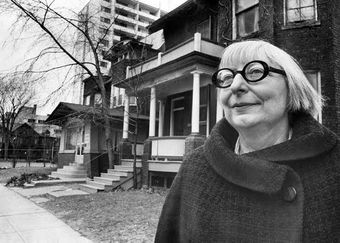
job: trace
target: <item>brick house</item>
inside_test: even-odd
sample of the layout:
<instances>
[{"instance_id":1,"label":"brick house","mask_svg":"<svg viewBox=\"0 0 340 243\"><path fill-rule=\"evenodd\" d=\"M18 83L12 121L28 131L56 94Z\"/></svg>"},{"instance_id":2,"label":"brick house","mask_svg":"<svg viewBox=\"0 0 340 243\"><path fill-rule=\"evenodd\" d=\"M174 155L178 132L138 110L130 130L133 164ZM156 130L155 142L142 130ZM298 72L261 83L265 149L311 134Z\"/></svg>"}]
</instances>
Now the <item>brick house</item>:
<instances>
[{"instance_id":1,"label":"brick house","mask_svg":"<svg viewBox=\"0 0 340 243\"><path fill-rule=\"evenodd\" d=\"M211 1L203 0L197 1L189 0L150 25L149 30L153 33L162 29L164 33L165 45L163 49L156 57L152 57L138 64L133 65L128 68L127 79L115 85L126 88L127 95L132 95L127 84L137 78L143 77L143 84L139 88L150 94L149 123L149 134L144 146L143 165L143 184L154 186L169 186L180 166L183 156L189 151L202 144L216 122L223 117L223 112L217 101L217 91L210 83L211 74L217 69L224 46L243 39L256 38L267 40L285 50L298 60L311 83L326 99L326 105L322 114L318 114L319 121L340 135L339 118L340 114L339 97L340 86L339 77L339 47L340 43L339 34L340 3L336 1L317 0L301 1L284 0L280 1L260 0L220 0Z\"/></svg>"}]
</instances>

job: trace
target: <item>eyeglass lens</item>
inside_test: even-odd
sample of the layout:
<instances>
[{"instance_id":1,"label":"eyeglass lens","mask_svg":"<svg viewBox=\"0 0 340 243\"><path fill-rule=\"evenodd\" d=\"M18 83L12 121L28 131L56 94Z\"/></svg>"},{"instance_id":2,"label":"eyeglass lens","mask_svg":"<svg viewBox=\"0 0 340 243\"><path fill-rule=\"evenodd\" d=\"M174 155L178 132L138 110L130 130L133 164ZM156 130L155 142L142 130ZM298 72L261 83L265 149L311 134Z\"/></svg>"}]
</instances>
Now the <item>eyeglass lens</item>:
<instances>
[{"instance_id":1,"label":"eyeglass lens","mask_svg":"<svg viewBox=\"0 0 340 243\"><path fill-rule=\"evenodd\" d=\"M230 69L223 69L218 72L216 77L218 85L222 86L223 87L229 86L231 85L236 74L239 73L248 81L257 81L264 77L265 72L265 68L263 64L259 62L252 62L247 64L241 72L237 72L233 71Z\"/></svg>"}]
</instances>

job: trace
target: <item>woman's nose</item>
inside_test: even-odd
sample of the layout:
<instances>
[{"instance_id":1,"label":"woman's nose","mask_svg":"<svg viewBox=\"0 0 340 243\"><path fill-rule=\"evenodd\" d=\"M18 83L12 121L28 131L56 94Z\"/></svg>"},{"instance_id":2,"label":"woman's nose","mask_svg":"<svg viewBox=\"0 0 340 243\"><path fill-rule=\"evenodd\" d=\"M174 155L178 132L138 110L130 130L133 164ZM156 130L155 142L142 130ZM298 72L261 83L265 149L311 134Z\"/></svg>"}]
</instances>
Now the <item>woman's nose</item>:
<instances>
[{"instance_id":1,"label":"woman's nose","mask_svg":"<svg viewBox=\"0 0 340 243\"><path fill-rule=\"evenodd\" d=\"M243 93L247 91L248 86L246 81L240 73L237 73L234 78L232 83L230 87L231 92L235 94L239 93Z\"/></svg>"}]
</instances>

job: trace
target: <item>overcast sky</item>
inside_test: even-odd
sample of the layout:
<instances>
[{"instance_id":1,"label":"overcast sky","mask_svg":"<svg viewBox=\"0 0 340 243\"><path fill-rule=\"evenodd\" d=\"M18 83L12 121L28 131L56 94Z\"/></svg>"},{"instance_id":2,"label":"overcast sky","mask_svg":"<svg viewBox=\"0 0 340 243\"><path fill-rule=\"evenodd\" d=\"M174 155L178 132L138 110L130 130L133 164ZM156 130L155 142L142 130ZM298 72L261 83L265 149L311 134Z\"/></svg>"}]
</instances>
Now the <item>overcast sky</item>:
<instances>
[{"instance_id":1,"label":"overcast sky","mask_svg":"<svg viewBox=\"0 0 340 243\"><path fill-rule=\"evenodd\" d=\"M16 64L21 63L28 58L27 50L31 48L31 43L24 41L18 42L15 47L13 47L11 38L13 34L10 33L9 29L14 20L14 16L7 14L0 14L0 73L10 71ZM140 1L151 5L156 7L160 6L164 11L170 11L186 1L187 0L140 0ZM89 1L79 0L56 0L55 3L58 6L63 6L71 9L77 12L83 8L83 6ZM55 100L53 103L48 105L44 107L39 107L38 103L38 113L43 115L52 112L54 108L60 102ZM47 80L47 84L49 82L52 84L54 80ZM69 99L64 101L70 101Z\"/></svg>"}]
</instances>

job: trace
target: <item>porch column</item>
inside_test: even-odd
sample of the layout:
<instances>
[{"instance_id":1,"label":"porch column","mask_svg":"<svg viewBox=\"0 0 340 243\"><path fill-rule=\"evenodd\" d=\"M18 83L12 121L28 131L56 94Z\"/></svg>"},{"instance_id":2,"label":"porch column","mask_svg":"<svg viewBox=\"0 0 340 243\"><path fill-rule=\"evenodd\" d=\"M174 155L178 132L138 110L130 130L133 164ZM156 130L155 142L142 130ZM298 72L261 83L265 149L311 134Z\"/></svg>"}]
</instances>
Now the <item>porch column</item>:
<instances>
[{"instance_id":1,"label":"porch column","mask_svg":"<svg viewBox=\"0 0 340 243\"><path fill-rule=\"evenodd\" d=\"M201 72L196 70L196 71L191 72L193 75L193 84L192 103L192 117L191 122L192 124L191 129L191 133L194 134L199 134L199 125L200 105L200 76Z\"/></svg>"},{"instance_id":2,"label":"porch column","mask_svg":"<svg viewBox=\"0 0 340 243\"><path fill-rule=\"evenodd\" d=\"M163 135L164 118L164 105L163 101L159 101L159 114L158 133L158 137L162 137Z\"/></svg>"},{"instance_id":3,"label":"porch column","mask_svg":"<svg viewBox=\"0 0 340 243\"><path fill-rule=\"evenodd\" d=\"M125 95L124 108L124 112L123 129L123 140L126 139L128 139L129 120L129 97L126 93Z\"/></svg>"},{"instance_id":4,"label":"porch column","mask_svg":"<svg viewBox=\"0 0 340 243\"><path fill-rule=\"evenodd\" d=\"M154 87L151 88L150 97L150 110L149 127L149 137L154 137L155 135L156 116L156 88Z\"/></svg>"},{"instance_id":5,"label":"porch column","mask_svg":"<svg viewBox=\"0 0 340 243\"><path fill-rule=\"evenodd\" d=\"M218 87L217 90L217 98L216 113L216 122L217 122L221 119L223 118L223 109L222 105L220 101L220 91L221 91Z\"/></svg>"}]
</instances>

